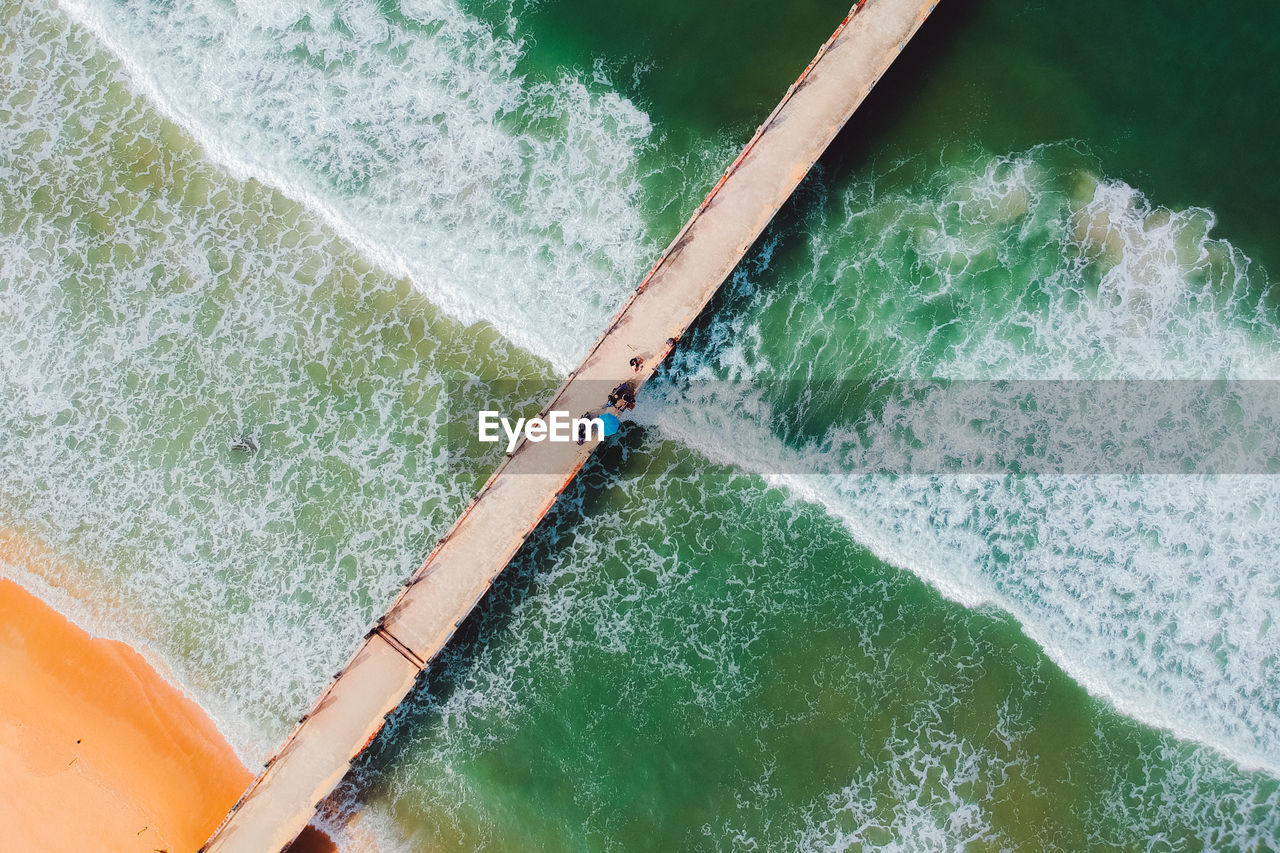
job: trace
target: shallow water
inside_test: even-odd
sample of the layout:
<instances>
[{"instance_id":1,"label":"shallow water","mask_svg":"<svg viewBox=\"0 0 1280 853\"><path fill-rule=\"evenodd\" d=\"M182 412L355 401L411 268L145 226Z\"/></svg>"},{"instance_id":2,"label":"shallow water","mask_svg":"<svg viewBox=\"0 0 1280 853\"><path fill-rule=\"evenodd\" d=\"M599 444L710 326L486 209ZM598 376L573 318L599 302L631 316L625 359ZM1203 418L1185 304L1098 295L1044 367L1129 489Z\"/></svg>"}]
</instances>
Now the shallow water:
<instances>
[{"instance_id":1,"label":"shallow water","mask_svg":"<svg viewBox=\"0 0 1280 853\"><path fill-rule=\"evenodd\" d=\"M582 849L938 847L1257 849L1280 845L1280 684L1277 680L1276 488L1273 477L870 477L843 468L837 438L869 414L850 399L679 394L688 378L858 380L868 377L1275 378L1280 372L1271 259L1266 113L1250 106L1276 82L1244 49L1270 31L1241 11L1202 23L1165 5L1159 19L1107 7L951 3L928 28L683 345L639 425L587 471L336 800L362 806L377 846ZM248 761L267 753L316 694L487 472L484 460L452 458L442 429L455 379L519 376L542 382L566 370L845 10L806 2L779 28L764 3L735 15L624 4L607 16L555 4L150 4L77 1L3 6L0 216L0 521L58 555L58 568L20 577L102 632L145 645L210 710ZM1195 59L1196 85L1169 85L1173 70ZM228 448L244 432L261 446L251 457ZM1171 127L1198 116L1195 136Z\"/></svg>"}]
</instances>

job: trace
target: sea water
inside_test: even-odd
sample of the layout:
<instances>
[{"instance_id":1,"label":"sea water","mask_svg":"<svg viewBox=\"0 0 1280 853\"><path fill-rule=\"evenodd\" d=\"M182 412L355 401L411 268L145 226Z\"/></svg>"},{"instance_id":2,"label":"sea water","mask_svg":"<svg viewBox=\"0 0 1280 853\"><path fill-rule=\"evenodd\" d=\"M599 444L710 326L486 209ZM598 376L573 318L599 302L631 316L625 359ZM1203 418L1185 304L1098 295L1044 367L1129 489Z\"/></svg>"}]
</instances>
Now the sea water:
<instances>
[{"instance_id":1,"label":"sea water","mask_svg":"<svg viewBox=\"0 0 1280 853\"><path fill-rule=\"evenodd\" d=\"M786 388L854 388L863 378L1274 378L1280 371L1276 324L1265 114L1255 104L1275 75L1253 63L1273 29L1244 14L1086 4L946 4L686 340L635 425L591 464L331 803L330 814L363 813L352 846L583 849L938 847L1265 849L1280 845L1277 490L1270 476L874 476L843 467L836 440L868 414L841 396L796 401ZM74 0L4 5L0 234L0 523L56 557L5 569L97 631L139 644L209 710L247 762L260 761L305 709L487 473L485 460L459 458L445 436L446 388L509 376L544 384L566 371L845 10L832 2L722 8L624 3L607 13L556 3L117 3ZM258 453L229 448L246 434Z\"/></svg>"}]
</instances>

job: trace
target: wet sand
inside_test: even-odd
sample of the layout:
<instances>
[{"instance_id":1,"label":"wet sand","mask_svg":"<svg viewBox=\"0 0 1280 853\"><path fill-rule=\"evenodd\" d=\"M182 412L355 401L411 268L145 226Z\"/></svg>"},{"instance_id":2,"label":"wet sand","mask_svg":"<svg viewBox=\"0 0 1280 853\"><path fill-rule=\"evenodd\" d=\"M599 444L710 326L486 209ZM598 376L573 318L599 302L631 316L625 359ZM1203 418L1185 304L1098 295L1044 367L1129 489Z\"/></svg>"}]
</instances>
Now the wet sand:
<instances>
[{"instance_id":1,"label":"wet sand","mask_svg":"<svg viewBox=\"0 0 1280 853\"><path fill-rule=\"evenodd\" d=\"M117 853L192 853L203 843L253 777L202 709L159 675L138 653L123 643L94 638L10 580L0 579L0 782L0 837L4 850L79 853L90 850ZM293 849L295 853L335 850L322 835L311 831Z\"/></svg>"}]
</instances>

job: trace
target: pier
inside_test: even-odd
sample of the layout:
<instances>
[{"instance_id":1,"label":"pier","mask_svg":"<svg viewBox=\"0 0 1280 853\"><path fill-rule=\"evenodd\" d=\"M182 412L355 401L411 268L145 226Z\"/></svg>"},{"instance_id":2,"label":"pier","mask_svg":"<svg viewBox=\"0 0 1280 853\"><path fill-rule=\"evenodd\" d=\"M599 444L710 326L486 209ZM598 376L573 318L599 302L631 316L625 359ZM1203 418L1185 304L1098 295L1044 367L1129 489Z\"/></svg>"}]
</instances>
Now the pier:
<instances>
[{"instance_id":1,"label":"pier","mask_svg":"<svg viewBox=\"0 0 1280 853\"><path fill-rule=\"evenodd\" d=\"M521 442L493 473L353 655L201 849L202 853L277 853L289 845L416 682L535 529L599 443ZM791 87L547 405L546 411L600 412L603 389L628 380L637 389L647 381L815 163L935 7L934 0L860 0ZM644 359L639 372L629 366L633 356Z\"/></svg>"}]
</instances>

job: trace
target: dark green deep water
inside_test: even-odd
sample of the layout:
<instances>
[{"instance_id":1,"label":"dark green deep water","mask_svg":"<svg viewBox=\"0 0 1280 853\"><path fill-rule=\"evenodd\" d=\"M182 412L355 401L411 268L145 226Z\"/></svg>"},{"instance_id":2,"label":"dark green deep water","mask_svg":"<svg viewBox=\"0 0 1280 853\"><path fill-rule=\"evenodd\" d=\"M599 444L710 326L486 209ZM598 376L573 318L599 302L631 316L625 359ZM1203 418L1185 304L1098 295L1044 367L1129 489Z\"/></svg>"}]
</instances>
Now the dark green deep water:
<instances>
[{"instance_id":1,"label":"dark green deep water","mask_svg":"<svg viewBox=\"0 0 1280 853\"><path fill-rule=\"evenodd\" d=\"M1276 670L1280 494L1271 479L1039 483L864 480L783 439L857 422L846 399L766 399L764 411L724 400L704 411L667 401L591 464L333 801L336 812L363 807L376 838L411 850L982 849L1262 850L1280 847L1280 688ZM482 464L446 458L437 430L449 381L553 375L561 350L524 352L494 332L519 311L569 314L580 294L567 282L530 296L499 271L471 279L465 262L444 268L482 307L478 324L458 323L400 275L378 270L278 185L297 180L335 208L366 195L374 212L425 187L438 193L408 228L442 227L424 255L493 259L485 229L558 265L586 255L610 312L847 11L840 3L540 2L462 4L473 25L436 80L458 97L341 122L346 146L408 144L438 125L428 148L484 151L491 141L457 116L492 109L466 65L481 33L522 40L522 52L493 76L629 99L650 121L621 177L593 160L511 190L472 161L362 169L305 108L278 146L302 150L276 182L227 174L203 132L170 125L83 26L50 5L6 3L4 126L13 159L0 201L0 327L5 335L1 448L0 518L66 556L68 576L42 579L73 600L108 591L112 608L85 616L109 632L148 639L251 757L282 735L485 475ZM691 375L772 380L933 376L1276 376L1276 166L1279 12L1273 4L944 2L676 354L666 388ZM220 117L251 143L298 99L288 84L295 63L339 79L369 56L397 60L454 32L426 11L386 2L362 9L402 37L379 41L324 3L253 30L283 44ZM235 11L106 3L107 27L171 104L164 45L222 59L208 22ZM573 151L536 148L595 109L531 97L492 121L523 140L525 161L558 163ZM625 194L641 214L631 255L568 236L576 210L538 204L557 188L591 201L588 222ZM253 463L227 454L223 432L259 426L265 452ZM349 50L285 49L283 33L328 32ZM812 475L775 478L770 453L807 458ZM512 218L466 218L492 188ZM612 112L589 141L602 144L631 132ZM30 382L16 365L51 363L67 376ZM51 154L31 129L41 122L60 147ZM732 441L717 440L727 410Z\"/></svg>"},{"instance_id":2,"label":"dark green deep water","mask_svg":"<svg viewBox=\"0 0 1280 853\"><path fill-rule=\"evenodd\" d=\"M1268 105L1280 98L1280 73L1274 61L1280 13L1271 3L1244 2L1224 11L1187 0L1163 3L967 1L941 5L825 164L837 180L873 173L902 158L917 157L933 163L956 145L975 145L992 154L1018 152L1046 142L1078 141L1099 159L1106 176L1136 185L1157 203L1177 209L1200 205L1215 211L1223 234L1252 257L1274 268L1276 209L1280 178L1272 157L1280 120ZM730 12L711 4L625 2L582 7L572 3L538 2L516 12L532 44L526 67L551 76L564 67L590 70L601 56L614 86L646 108L667 146L659 145L658 162L682 159L695 141L720 140L734 153L846 13L846 4L813 0L787 4L744 2Z\"/></svg>"}]
</instances>

